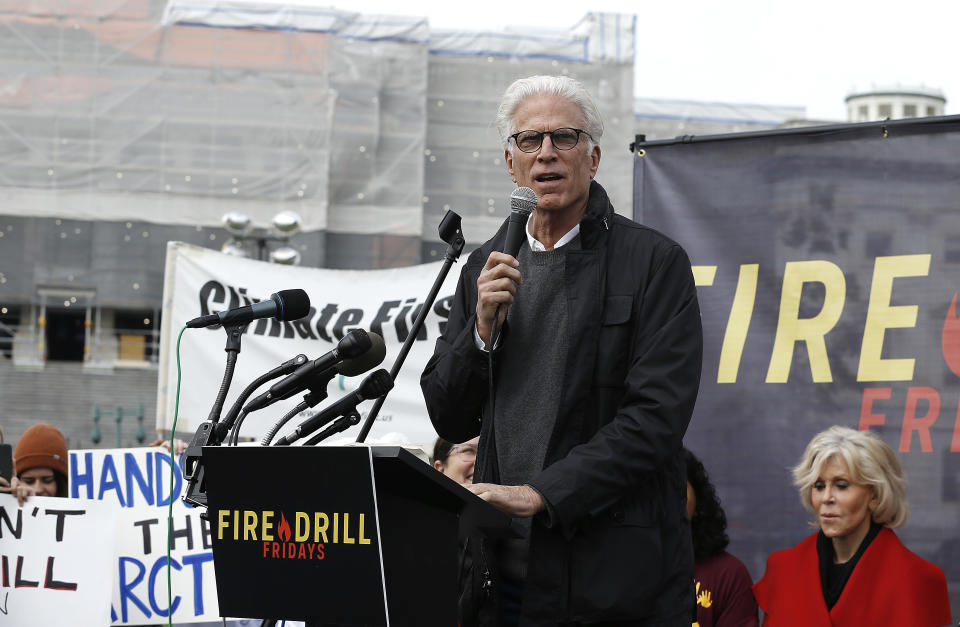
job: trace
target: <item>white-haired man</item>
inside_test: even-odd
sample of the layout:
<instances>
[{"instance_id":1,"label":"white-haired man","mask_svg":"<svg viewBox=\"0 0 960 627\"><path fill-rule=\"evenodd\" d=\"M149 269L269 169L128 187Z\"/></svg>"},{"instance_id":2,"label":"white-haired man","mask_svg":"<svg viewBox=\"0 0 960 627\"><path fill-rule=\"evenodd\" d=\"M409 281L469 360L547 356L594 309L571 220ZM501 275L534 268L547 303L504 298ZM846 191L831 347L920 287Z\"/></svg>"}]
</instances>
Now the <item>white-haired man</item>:
<instances>
[{"instance_id":1,"label":"white-haired man","mask_svg":"<svg viewBox=\"0 0 960 627\"><path fill-rule=\"evenodd\" d=\"M430 415L439 435L454 442L480 437L472 492L523 522L529 533L522 539L495 542L471 537L471 573L461 590L461 622L465 625L690 625L694 606L692 545L684 511L685 481L681 442L692 412L698 388L702 348L700 316L689 259L680 246L660 234L615 214L603 188L593 180L600 164L602 123L590 96L581 83L566 77L537 76L515 81L505 92L497 115L509 175L518 186L532 187L539 200L527 223L527 241L515 258L502 252L506 226L470 256L463 270L446 327L420 380ZM498 337L489 337L499 304Z\"/></svg>"}]
</instances>

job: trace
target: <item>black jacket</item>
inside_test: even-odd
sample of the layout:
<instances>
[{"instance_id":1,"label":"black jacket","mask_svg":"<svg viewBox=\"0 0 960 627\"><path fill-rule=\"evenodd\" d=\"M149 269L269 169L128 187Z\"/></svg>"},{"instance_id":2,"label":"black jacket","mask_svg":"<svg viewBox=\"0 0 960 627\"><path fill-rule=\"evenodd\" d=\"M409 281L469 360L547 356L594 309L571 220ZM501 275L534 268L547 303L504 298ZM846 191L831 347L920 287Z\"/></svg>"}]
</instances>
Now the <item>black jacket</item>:
<instances>
[{"instance_id":1,"label":"black jacket","mask_svg":"<svg viewBox=\"0 0 960 627\"><path fill-rule=\"evenodd\" d=\"M688 625L693 601L693 554L684 508L686 479L680 448L697 396L702 354L701 321L690 263L682 247L659 233L615 214L603 188L594 181L580 233L581 249L567 252L565 276L568 294L569 346L556 425L550 436L543 470L529 482L549 502L549 510L534 519L522 612L524 625L553 624L562 621L639 621L653 625L682 615ZM497 466L490 421L477 419L487 411L487 355L474 344L477 277L491 251L501 249L506 227L470 255L462 272L446 327L420 380L431 419L441 437L459 443L481 434L474 482L497 482ZM461 604L463 624L496 624L496 570L489 547L473 538L473 576ZM493 592L480 590L489 571ZM509 322L500 340L509 343Z\"/></svg>"}]
</instances>

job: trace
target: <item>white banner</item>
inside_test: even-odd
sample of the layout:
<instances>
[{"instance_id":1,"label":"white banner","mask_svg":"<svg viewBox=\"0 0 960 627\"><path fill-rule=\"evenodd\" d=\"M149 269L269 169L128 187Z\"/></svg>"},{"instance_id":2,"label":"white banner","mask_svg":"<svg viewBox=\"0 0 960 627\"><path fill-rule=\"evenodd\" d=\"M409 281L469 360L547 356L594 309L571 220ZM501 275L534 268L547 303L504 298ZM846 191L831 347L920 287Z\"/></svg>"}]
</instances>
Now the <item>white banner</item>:
<instances>
[{"instance_id":1,"label":"white banner","mask_svg":"<svg viewBox=\"0 0 960 627\"><path fill-rule=\"evenodd\" d=\"M170 576L172 597L168 597L167 547L169 506L171 491L171 456L158 446L127 449L70 450L69 489L72 498L93 499L110 504L115 513L110 522L116 529L105 546L113 547L110 581L112 597L109 607L113 624L167 624L168 608L173 607L173 622L179 623L220 620L214 573L212 547L209 525L199 517L200 511L185 504L180 498L182 490L182 471L178 462L174 471L172 522L173 541Z\"/></svg>"},{"instance_id":2,"label":"white banner","mask_svg":"<svg viewBox=\"0 0 960 627\"><path fill-rule=\"evenodd\" d=\"M109 603L112 577L114 520L114 505L98 502L46 497L31 497L21 509L13 496L0 493L0 627L70 625L100 627L109 624Z\"/></svg>"},{"instance_id":3,"label":"white banner","mask_svg":"<svg viewBox=\"0 0 960 627\"><path fill-rule=\"evenodd\" d=\"M381 367L390 371L443 262L396 269L353 271L282 266L241 258L173 241L168 246L164 290L157 416L157 429L172 429L177 395L177 345L179 332L187 321L197 316L249 304L284 289L304 288L312 301L310 315L295 323L265 319L251 323L246 330L223 416L245 387L257 377L300 353L313 360L334 348L337 341L353 329L362 328L382 335L388 351ZM461 267L452 267L410 351L367 439L371 443L384 440L421 445L428 451L436 435L428 418L418 380L446 320ZM206 419L220 388L226 361L226 332L220 329L186 329L180 342L181 379L177 431L192 432ZM302 399L299 395L248 416L239 435L259 437ZM329 399L288 423L279 433L284 435L305 418L358 386L364 375L347 379L338 375L328 388ZM355 439L360 427L354 427L335 439ZM364 418L374 402L366 401L358 409Z\"/></svg>"}]
</instances>

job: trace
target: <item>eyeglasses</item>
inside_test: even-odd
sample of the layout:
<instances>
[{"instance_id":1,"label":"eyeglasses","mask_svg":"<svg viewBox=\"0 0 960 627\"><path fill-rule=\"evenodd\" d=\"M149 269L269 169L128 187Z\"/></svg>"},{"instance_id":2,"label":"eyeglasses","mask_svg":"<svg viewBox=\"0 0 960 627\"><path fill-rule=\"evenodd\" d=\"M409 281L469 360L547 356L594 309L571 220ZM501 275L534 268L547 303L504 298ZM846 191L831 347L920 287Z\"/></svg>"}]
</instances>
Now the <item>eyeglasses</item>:
<instances>
[{"instance_id":1,"label":"eyeglasses","mask_svg":"<svg viewBox=\"0 0 960 627\"><path fill-rule=\"evenodd\" d=\"M544 135L550 135L552 146L559 150L571 150L578 144L580 134L584 134L593 139L590 134L582 129L565 127L546 132L531 130L523 130L508 137L514 140L520 150L527 153L537 152L541 148Z\"/></svg>"},{"instance_id":2,"label":"eyeglasses","mask_svg":"<svg viewBox=\"0 0 960 627\"><path fill-rule=\"evenodd\" d=\"M458 446L451 449L448 458L458 454L462 460L468 461L477 457L477 449L472 446L464 446L462 447Z\"/></svg>"}]
</instances>

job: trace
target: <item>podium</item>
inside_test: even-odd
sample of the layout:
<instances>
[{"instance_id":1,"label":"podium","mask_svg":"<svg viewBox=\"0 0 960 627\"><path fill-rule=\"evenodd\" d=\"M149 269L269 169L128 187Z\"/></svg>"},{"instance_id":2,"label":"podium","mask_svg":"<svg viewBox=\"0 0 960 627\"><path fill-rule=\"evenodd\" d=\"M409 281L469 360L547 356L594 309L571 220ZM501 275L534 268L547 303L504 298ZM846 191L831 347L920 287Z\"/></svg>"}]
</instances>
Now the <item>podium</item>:
<instances>
[{"instance_id":1,"label":"podium","mask_svg":"<svg viewBox=\"0 0 960 627\"><path fill-rule=\"evenodd\" d=\"M202 447L220 614L224 616L302 620L317 625L424 625L453 626L457 625L458 539L476 531L495 537L518 535L511 519L399 446L347 447Z\"/></svg>"}]
</instances>

